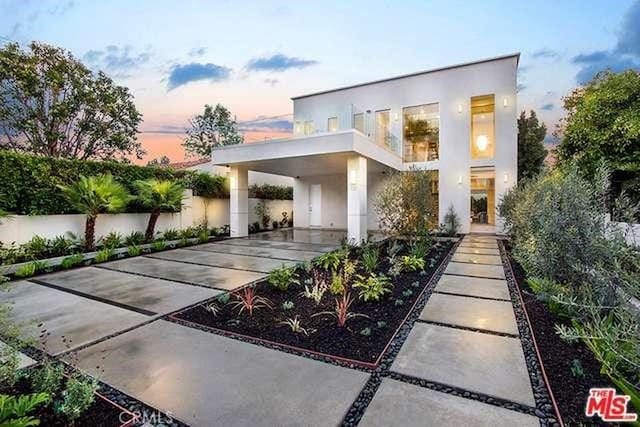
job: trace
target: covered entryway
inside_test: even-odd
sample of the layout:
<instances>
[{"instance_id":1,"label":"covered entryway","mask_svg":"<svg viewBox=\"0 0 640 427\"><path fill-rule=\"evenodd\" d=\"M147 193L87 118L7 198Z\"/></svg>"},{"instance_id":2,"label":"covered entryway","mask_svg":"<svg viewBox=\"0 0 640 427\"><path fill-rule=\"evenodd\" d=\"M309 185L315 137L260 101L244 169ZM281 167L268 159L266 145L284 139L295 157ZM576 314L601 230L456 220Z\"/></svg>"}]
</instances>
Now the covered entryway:
<instances>
[{"instance_id":1,"label":"covered entryway","mask_svg":"<svg viewBox=\"0 0 640 427\"><path fill-rule=\"evenodd\" d=\"M470 175L470 194L471 232L480 232L495 233L496 202L495 197L495 172L493 168L472 168Z\"/></svg>"}]
</instances>

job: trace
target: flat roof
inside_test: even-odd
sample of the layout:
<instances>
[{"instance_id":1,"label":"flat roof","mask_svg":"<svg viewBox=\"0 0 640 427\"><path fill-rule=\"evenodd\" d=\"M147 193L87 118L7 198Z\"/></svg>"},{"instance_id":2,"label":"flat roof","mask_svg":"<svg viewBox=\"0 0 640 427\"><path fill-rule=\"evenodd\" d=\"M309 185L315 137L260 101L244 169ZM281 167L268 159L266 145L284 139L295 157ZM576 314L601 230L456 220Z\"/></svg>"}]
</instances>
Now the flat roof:
<instances>
[{"instance_id":1,"label":"flat roof","mask_svg":"<svg viewBox=\"0 0 640 427\"><path fill-rule=\"evenodd\" d=\"M291 99L295 100L307 97L350 89L384 82L416 76L450 69L463 67L494 61L515 57L517 58L516 65L519 62L520 52L510 54L489 58L437 68L401 75L377 80L341 87L292 97Z\"/></svg>"}]
</instances>

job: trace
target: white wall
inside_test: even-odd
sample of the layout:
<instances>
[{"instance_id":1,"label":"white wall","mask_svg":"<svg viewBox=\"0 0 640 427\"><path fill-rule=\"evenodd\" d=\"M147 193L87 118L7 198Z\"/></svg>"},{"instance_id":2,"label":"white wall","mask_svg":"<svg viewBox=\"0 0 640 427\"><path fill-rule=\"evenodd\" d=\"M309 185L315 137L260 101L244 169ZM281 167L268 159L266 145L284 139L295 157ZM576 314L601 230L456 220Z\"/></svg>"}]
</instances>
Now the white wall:
<instances>
[{"instance_id":1,"label":"white wall","mask_svg":"<svg viewBox=\"0 0 640 427\"><path fill-rule=\"evenodd\" d=\"M347 187L346 174L326 175L294 179L294 227L309 227L309 186L313 184L321 184L321 203L322 209L321 218L322 228L337 229L347 229Z\"/></svg>"},{"instance_id":2,"label":"white wall","mask_svg":"<svg viewBox=\"0 0 640 427\"><path fill-rule=\"evenodd\" d=\"M516 87L517 58L512 56L504 58L397 79L374 83L306 97L294 99L294 121L313 120L317 131L326 131L327 118L337 116L340 129L351 127L351 113L365 112L365 121L372 130L373 117L376 110L391 110L391 133L398 141L402 141L402 108L431 103L439 103L440 121L440 145L439 160L414 165L423 168L440 170L440 223L451 203L462 221L462 232L470 232L470 167L475 166L495 167L496 204L507 189L516 184L517 168L517 110ZM495 158L488 161L472 161L470 157L470 137L471 125L470 102L472 96L495 94ZM458 105L462 105L462 113L458 112ZM462 185L458 184L458 178L462 177ZM367 120L366 110L371 111ZM502 222L498 218L498 230ZM508 177L506 184L504 178L506 173ZM506 98L507 106L502 106Z\"/></svg>"},{"instance_id":3,"label":"white wall","mask_svg":"<svg viewBox=\"0 0 640 427\"><path fill-rule=\"evenodd\" d=\"M48 238L53 238L69 231L80 236L84 235L85 215L79 214L72 215L40 215L36 216L18 215L14 216L0 224L0 241L6 245L13 243L19 244L24 243L36 235ZM182 229L190 226L203 224L206 199L195 196L185 198L185 205L180 213L164 213L160 215L156 227L156 231L164 231L168 229ZM100 214L96 223L96 239L113 231L126 235L134 231L144 232L149 218L149 213L124 213L120 214ZM229 199L209 199L207 211L208 227L219 227L229 224ZM290 218L292 214L293 202L285 200L265 200L271 211L272 220L281 221L283 211L287 211ZM259 199L249 199L249 223L259 221L254 209Z\"/></svg>"}]
</instances>

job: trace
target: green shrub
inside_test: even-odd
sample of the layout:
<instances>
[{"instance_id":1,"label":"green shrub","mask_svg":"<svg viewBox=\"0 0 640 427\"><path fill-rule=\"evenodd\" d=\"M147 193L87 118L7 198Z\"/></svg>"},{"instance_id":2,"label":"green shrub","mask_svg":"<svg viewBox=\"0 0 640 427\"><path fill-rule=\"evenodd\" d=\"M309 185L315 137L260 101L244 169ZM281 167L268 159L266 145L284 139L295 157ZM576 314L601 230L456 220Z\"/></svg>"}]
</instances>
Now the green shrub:
<instances>
[{"instance_id":1,"label":"green shrub","mask_svg":"<svg viewBox=\"0 0 640 427\"><path fill-rule=\"evenodd\" d=\"M127 252L129 256L138 256L141 254L142 250L140 247L141 246L133 245L132 245L127 248Z\"/></svg>"},{"instance_id":2,"label":"green shrub","mask_svg":"<svg viewBox=\"0 0 640 427\"><path fill-rule=\"evenodd\" d=\"M165 249L166 247L166 242L163 240L159 240L154 242L151 244L151 249L154 251L161 251Z\"/></svg>"},{"instance_id":3,"label":"green shrub","mask_svg":"<svg viewBox=\"0 0 640 427\"><path fill-rule=\"evenodd\" d=\"M99 245L101 245L105 248L110 248L114 249L123 246L124 240L123 235L117 232L111 232L106 235L99 241Z\"/></svg>"},{"instance_id":4,"label":"green shrub","mask_svg":"<svg viewBox=\"0 0 640 427\"><path fill-rule=\"evenodd\" d=\"M291 284L298 284L299 282L295 277L296 272L295 267L287 267L283 265L283 267L273 270L269 273L268 278L268 283L275 288L281 291L286 291Z\"/></svg>"},{"instance_id":5,"label":"green shrub","mask_svg":"<svg viewBox=\"0 0 640 427\"><path fill-rule=\"evenodd\" d=\"M169 241L178 240L180 234L178 230L176 229L166 229L162 234L162 239Z\"/></svg>"},{"instance_id":6,"label":"green shrub","mask_svg":"<svg viewBox=\"0 0 640 427\"><path fill-rule=\"evenodd\" d=\"M362 255L362 263L368 273L373 274L378 267L379 263L379 252L377 247L372 246L368 246L364 251Z\"/></svg>"},{"instance_id":7,"label":"green shrub","mask_svg":"<svg viewBox=\"0 0 640 427\"><path fill-rule=\"evenodd\" d=\"M339 267L342 260L343 254L340 250L330 252L326 253L318 257L314 260L314 264L320 267L325 270L337 271L338 267Z\"/></svg>"},{"instance_id":8,"label":"green shrub","mask_svg":"<svg viewBox=\"0 0 640 427\"><path fill-rule=\"evenodd\" d=\"M76 419L86 411L91 405L95 398L95 392L98 388L98 384L97 380L83 377L80 373L68 378L63 395L63 399L57 409L62 414L72 421Z\"/></svg>"},{"instance_id":9,"label":"green shrub","mask_svg":"<svg viewBox=\"0 0 640 427\"><path fill-rule=\"evenodd\" d=\"M47 264L43 262L33 261L22 265L15 270L15 276L20 278L24 278L28 277L33 276L36 272L41 271L47 268Z\"/></svg>"},{"instance_id":10,"label":"green shrub","mask_svg":"<svg viewBox=\"0 0 640 427\"><path fill-rule=\"evenodd\" d=\"M46 357L42 365L38 367L28 374L33 388L33 391L41 393L45 393L51 396L55 395L58 391L62 383L64 372L64 368L62 364L57 364L53 363Z\"/></svg>"},{"instance_id":11,"label":"green shrub","mask_svg":"<svg viewBox=\"0 0 640 427\"><path fill-rule=\"evenodd\" d=\"M288 186L284 186L265 184L261 185L253 184L249 187L249 198L255 198L265 200L293 200L293 187Z\"/></svg>"},{"instance_id":12,"label":"green shrub","mask_svg":"<svg viewBox=\"0 0 640 427\"><path fill-rule=\"evenodd\" d=\"M391 293L392 284L388 277L382 275L378 276L371 275L367 277L358 276L358 280L354 283L353 287L359 289L359 297L366 302L371 301L379 301L381 297L388 293Z\"/></svg>"},{"instance_id":13,"label":"green shrub","mask_svg":"<svg viewBox=\"0 0 640 427\"><path fill-rule=\"evenodd\" d=\"M461 226L461 223L457 214L454 209L453 205L450 205L444 218L444 223L440 226L440 231L448 236L455 236L458 232Z\"/></svg>"},{"instance_id":14,"label":"green shrub","mask_svg":"<svg viewBox=\"0 0 640 427\"><path fill-rule=\"evenodd\" d=\"M114 251L112 248L108 247L106 248L101 250L96 253L94 260L96 263L100 263L105 262L112 258L114 255Z\"/></svg>"},{"instance_id":15,"label":"green shrub","mask_svg":"<svg viewBox=\"0 0 640 427\"><path fill-rule=\"evenodd\" d=\"M138 231L133 231L124 238L124 244L128 246L137 245L143 244L145 241L145 237L143 233Z\"/></svg>"},{"instance_id":16,"label":"green shrub","mask_svg":"<svg viewBox=\"0 0 640 427\"><path fill-rule=\"evenodd\" d=\"M291 310L293 309L295 305L294 305L293 301L284 301L282 304L282 309L286 311Z\"/></svg>"},{"instance_id":17,"label":"green shrub","mask_svg":"<svg viewBox=\"0 0 640 427\"><path fill-rule=\"evenodd\" d=\"M390 275L396 276L403 272L408 271L413 271L424 270L425 265L425 261L423 258L419 258L413 255L408 255L395 258L389 271Z\"/></svg>"},{"instance_id":18,"label":"green shrub","mask_svg":"<svg viewBox=\"0 0 640 427\"><path fill-rule=\"evenodd\" d=\"M209 240L209 232L207 229L203 229L198 235L198 241L201 243L207 243Z\"/></svg>"},{"instance_id":19,"label":"green shrub","mask_svg":"<svg viewBox=\"0 0 640 427\"><path fill-rule=\"evenodd\" d=\"M190 177L190 179L187 183L188 187L192 189L195 196L210 198L229 198L229 192L227 187L225 177L220 176L202 172L194 172Z\"/></svg>"},{"instance_id":20,"label":"green shrub","mask_svg":"<svg viewBox=\"0 0 640 427\"><path fill-rule=\"evenodd\" d=\"M51 398L45 393L36 393L34 394L12 396L0 394L0 425L10 427L18 427L35 426L40 424L40 420L29 414L35 411L38 407L48 402Z\"/></svg>"},{"instance_id":21,"label":"green shrub","mask_svg":"<svg viewBox=\"0 0 640 427\"><path fill-rule=\"evenodd\" d=\"M205 187L202 183L201 173L185 170L177 170L166 168L145 167L116 162L97 162L28 155L0 149L0 180L3 184L0 188L0 210L22 215L39 215L77 213L76 211L64 197L58 186L65 185L78 181L80 175L91 176L110 174L126 187L129 193L135 193L134 182L152 178L177 181L199 194L205 191ZM127 207L126 212L146 212L139 202L132 200ZM214 197L227 197L224 191ZM225 181L219 177L213 179Z\"/></svg>"},{"instance_id":22,"label":"green shrub","mask_svg":"<svg viewBox=\"0 0 640 427\"><path fill-rule=\"evenodd\" d=\"M339 295L345 292L345 288L343 278L343 276L339 274L335 273L333 273L331 278L331 282L329 288L329 292L334 295Z\"/></svg>"},{"instance_id":23,"label":"green shrub","mask_svg":"<svg viewBox=\"0 0 640 427\"><path fill-rule=\"evenodd\" d=\"M64 269L68 269L74 267L83 263L84 261L84 256L81 254L75 254L64 258L61 263L61 267Z\"/></svg>"}]
</instances>

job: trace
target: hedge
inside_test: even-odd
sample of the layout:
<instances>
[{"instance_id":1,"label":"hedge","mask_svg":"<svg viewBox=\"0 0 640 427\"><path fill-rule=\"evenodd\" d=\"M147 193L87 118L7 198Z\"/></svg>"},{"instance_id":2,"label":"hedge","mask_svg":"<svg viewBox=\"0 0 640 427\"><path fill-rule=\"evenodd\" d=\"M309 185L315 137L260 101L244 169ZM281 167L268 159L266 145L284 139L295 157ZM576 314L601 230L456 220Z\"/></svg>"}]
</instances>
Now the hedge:
<instances>
[{"instance_id":1,"label":"hedge","mask_svg":"<svg viewBox=\"0 0 640 427\"><path fill-rule=\"evenodd\" d=\"M174 170L169 168L145 167L115 162L102 162L62 159L29 155L0 149L0 209L14 214L31 215L63 214L76 213L61 193L57 185L68 185L77 180L80 175L89 176L110 173L132 193L135 193L133 183L137 180L153 178L168 180L179 180L188 188L192 188L195 194L220 198L228 197L224 178L186 170ZM127 207L127 212L144 212L145 210L134 201Z\"/></svg>"},{"instance_id":2,"label":"hedge","mask_svg":"<svg viewBox=\"0 0 640 427\"><path fill-rule=\"evenodd\" d=\"M265 184L260 185L254 184L249 187L249 197L267 200L293 200L293 187L275 185Z\"/></svg>"}]
</instances>

